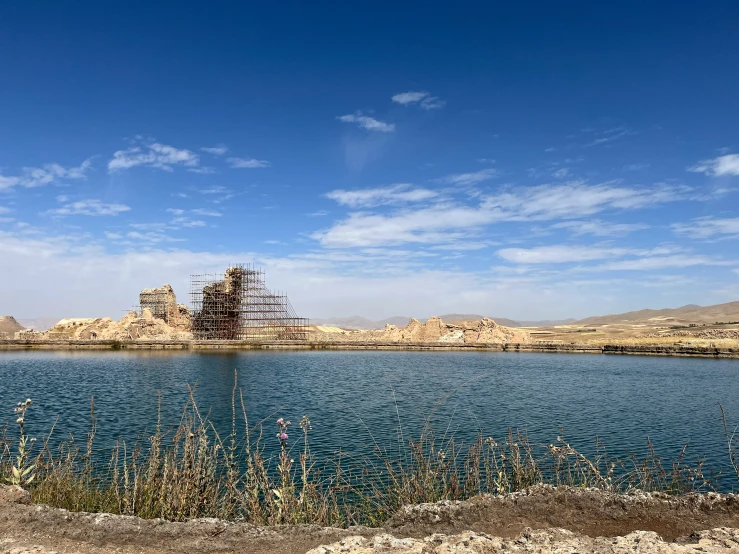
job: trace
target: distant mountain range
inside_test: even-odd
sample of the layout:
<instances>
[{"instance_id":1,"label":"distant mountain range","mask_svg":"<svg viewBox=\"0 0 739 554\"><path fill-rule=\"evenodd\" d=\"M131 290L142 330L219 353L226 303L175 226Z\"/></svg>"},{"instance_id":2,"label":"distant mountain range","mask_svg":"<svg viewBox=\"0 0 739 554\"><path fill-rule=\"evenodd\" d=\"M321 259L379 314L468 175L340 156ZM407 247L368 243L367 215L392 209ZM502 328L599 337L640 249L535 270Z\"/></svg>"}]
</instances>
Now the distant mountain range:
<instances>
[{"instance_id":1,"label":"distant mountain range","mask_svg":"<svg viewBox=\"0 0 739 554\"><path fill-rule=\"evenodd\" d=\"M683 325L692 323L696 324L722 322L734 322L739 321L739 301L702 307L698 305L692 304L672 309L647 309L617 314L591 317L575 322L576 325L588 326L641 323L648 324L679 324Z\"/></svg>"},{"instance_id":2,"label":"distant mountain range","mask_svg":"<svg viewBox=\"0 0 739 554\"><path fill-rule=\"evenodd\" d=\"M63 318L60 317L43 317L39 318L24 318L18 319L18 322L26 328L31 329L38 331L45 331L52 328L52 327Z\"/></svg>"},{"instance_id":3,"label":"distant mountain range","mask_svg":"<svg viewBox=\"0 0 739 554\"><path fill-rule=\"evenodd\" d=\"M364 330L381 329L387 324L399 326L403 326L407 325L411 317L401 316L396 316L381 320L375 321L369 319L361 316L353 316L349 317L327 318L311 318L311 323L315 325L338 327L348 329ZM572 323L576 319L556 320L530 321L515 321L510 319L486 316L478 314L444 314L439 316L444 322L451 323L459 323L465 321L478 321L484 317L489 317L501 325L512 327L531 327L562 325Z\"/></svg>"},{"instance_id":4,"label":"distant mountain range","mask_svg":"<svg viewBox=\"0 0 739 554\"><path fill-rule=\"evenodd\" d=\"M572 319L531 321L527 320L513 320L501 317L454 313L440 315L441 319L448 323L457 323L465 321L476 321L488 316L501 325L512 327L548 327L560 325L594 326L603 325L643 323L647 325L681 325L739 321L739 301L726 303L708 306L700 306L692 303L678 308L658 309L647 309L623 313L589 317L581 320ZM405 326L411 318L407 316L396 316L380 320L373 320L358 315L349 317L323 318L311 318L311 324L361 330L383 329L386 324ZM16 320L9 317L0 317L0 331L15 332L20 327L43 331L51 328L62 318L58 317L20 318Z\"/></svg>"}]
</instances>

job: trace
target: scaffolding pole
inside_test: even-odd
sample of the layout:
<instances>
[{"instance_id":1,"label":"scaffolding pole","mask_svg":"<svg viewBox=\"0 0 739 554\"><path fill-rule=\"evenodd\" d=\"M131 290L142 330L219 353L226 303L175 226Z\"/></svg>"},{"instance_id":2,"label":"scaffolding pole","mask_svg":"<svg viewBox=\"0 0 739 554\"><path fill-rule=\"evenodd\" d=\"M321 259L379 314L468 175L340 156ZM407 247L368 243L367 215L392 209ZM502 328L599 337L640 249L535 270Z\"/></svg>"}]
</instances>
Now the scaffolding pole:
<instances>
[{"instance_id":1,"label":"scaffolding pole","mask_svg":"<svg viewBox=\"0 0 739 554\"><path fill-rule=\"evenodd\" d=\"M278 340L307 340L309 320L297 316L286 295L273 293L265 286L264 271L251 265L234 264L227 269L224 275L207 274L191 275L190 282L190 291L192 311L192 331L196 339L207 340L237 340L255 342Z\"/></svg>"}]
</instances>

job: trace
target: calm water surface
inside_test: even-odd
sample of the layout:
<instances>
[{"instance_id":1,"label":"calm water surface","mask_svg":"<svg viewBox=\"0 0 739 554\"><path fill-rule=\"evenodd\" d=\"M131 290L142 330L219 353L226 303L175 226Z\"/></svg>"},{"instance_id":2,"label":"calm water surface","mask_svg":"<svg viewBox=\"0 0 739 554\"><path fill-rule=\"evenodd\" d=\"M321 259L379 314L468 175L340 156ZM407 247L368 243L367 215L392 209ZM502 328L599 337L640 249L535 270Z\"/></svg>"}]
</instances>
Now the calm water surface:
<instances>
[{"instance_id":1,"label":"calm water surface","mask_svg":"<svg viewBox=\"0 0 739 554\"><path fill-rule=\"evenodd\" d=\"M83 442L89 427L90 397L94 395L100 444L110 445L117 438L134 439L152 431L156 421L158 392L162 392L164 424L176 424L188 394L187 385L197 383L197 398L220 430L230 430L233 371L237 369L252 423L266 418L266 439L274 442L273 420L281 416L293 420L295 436L301 415L308 414L313 424L313 447L315 452L359 451L373 443L369 431L378 443L393 450L397 445L398 410L406 437L419 430L423 420L433 412L435 428L449 427L458 440L470 441L482 428L486 435L502 438L509 427L526 429L532 441L553 442L561 426L572 444L589 452L597 434L612 453L644 452L648 436L667 460L677 456L684 444L690 440L692 456L701 455L711 469L725 471L724 486L732 486L718 402L723 404L731 420L739 423L739 360L711 360L626 356L465 352L257 352L229 353L111 352L38 352L0 353L0 422L11 421L14 403L29 397L35 401L27 421L31 435L42 436L57 418L56 436L71 434Z\"/></svg>"}]
</instances>

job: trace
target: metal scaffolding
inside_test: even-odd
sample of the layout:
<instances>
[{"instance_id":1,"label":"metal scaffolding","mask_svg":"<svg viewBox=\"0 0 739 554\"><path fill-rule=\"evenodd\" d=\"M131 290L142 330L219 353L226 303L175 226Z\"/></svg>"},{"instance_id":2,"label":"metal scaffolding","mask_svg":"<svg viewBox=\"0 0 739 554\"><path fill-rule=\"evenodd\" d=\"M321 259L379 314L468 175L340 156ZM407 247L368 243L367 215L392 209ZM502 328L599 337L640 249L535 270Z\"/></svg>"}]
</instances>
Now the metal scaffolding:
<instances>
[{"instance_id":1,"label":"metal scaffolding","mask_svg":"<svg viewBox=\"0 0 739 554\"><path fill-rule=\"evenodd\" d=\"M256 342L276 340L307 340L309 320L296 315L287 297L282 294L276 294L267 289L264 280L264 272L250 265L236 264L230 266L222 276L211 274L191 275L190 286L192 313L192 331L195 338L206 340L239 340Z\"/></svg>"}]
</instances>

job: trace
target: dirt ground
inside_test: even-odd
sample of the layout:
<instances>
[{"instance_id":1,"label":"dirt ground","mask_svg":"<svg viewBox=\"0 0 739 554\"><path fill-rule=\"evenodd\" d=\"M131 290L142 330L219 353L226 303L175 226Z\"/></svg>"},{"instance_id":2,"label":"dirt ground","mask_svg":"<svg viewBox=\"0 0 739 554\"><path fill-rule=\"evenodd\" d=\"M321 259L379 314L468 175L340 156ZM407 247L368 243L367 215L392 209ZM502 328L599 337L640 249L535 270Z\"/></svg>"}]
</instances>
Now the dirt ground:
<instances>
[{"instance_id":1,"label":"dirt ground","mask_svg":"<svg viewBox=\"0 0 739 554\"><path fill-rule=\"evenodd\" d=\"M287 526L265 527L207 519L176 523L105 514L73 513L58 509L31 504L29 495L16 487L0 487L0 553L83 553L91 554L240 552L258 554L302 554L314 549L312 554L378 552L556 552L621 552L686 551L666 549L668 545L692 545L706 552L739 552L739 496L714 494L671 497L664 495L610 495L594 490L539 486L524 492L497 497L481 496L468 501L421 505L404 508L381 528L336 529L313 526ZM529 544L532 549L518 550L523 543ZM611 548L620 541L624 550Z\"/></svg>"}]
</instances>

